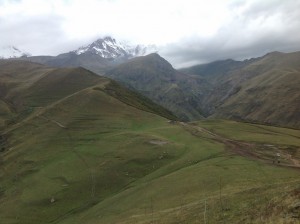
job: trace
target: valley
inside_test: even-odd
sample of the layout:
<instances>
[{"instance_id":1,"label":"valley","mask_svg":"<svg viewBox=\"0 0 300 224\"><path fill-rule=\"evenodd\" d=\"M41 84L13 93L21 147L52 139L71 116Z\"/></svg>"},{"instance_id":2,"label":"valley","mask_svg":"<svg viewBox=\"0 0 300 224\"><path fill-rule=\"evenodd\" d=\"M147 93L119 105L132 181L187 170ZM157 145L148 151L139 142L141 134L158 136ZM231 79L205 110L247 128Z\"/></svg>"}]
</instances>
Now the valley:
<instances>
[{"instance_id":1,"label":"valley","mask_svg":"<svg viewBox=\"0 0 300 224\"><path fill-rule=\"evenodd\" d=\"M0 223L13 224L53 223L68 224L85 223L89 224L104 223L294 223L299 222L300 178L300 130L213 118L187 122L182 122L171 112L138 93L125 87L110 79L93 73L83 68L55 68L26 61L2 60L0 69L1 95L1 142L0 163Z\"/></svg>"},{"instance_id":2,"label":"valley","mask_svg":"<svg viewBox=\"0 0 300 224\"><path fill-rule=\"evenodd\" d=\"M155 46L136 45L131 46L120 43L111 37L101 38L86 46L81 47L75 50L55 56L31 56L13 59L17 60L24 60L57 68L72 67L82 67L102 76L116 80L132 90L136 91L169 110L182 121L190 121L208 118L226 119L293 128L299 128L300 94L299 87L300 83L299 66L300 52L283 53L279 52L271 52L259 57L239 61L230 59L215 61L209 63L191 66L186 68L176 69L166 60L158 54Z\"/></svg>"},{"instance_id":3,"label":"valley","mask_svg":"<svg viewBox=\"0 0 300 224\"><path fill-rule=\"evenodd\" d=\"M211 0L162 1L158 0L0 0L0 224L300 224L300 0Z\"/></svg>"}]
</instances>

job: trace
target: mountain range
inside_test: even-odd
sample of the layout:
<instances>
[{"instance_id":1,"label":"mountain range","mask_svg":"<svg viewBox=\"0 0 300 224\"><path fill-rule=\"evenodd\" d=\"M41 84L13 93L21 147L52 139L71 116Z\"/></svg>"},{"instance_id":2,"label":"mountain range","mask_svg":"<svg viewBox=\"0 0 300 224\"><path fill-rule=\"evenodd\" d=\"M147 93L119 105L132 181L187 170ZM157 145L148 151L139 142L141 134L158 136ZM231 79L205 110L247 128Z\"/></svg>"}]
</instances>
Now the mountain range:
<instances>
[{"instance_id":1,"label":"mountain range","mask_svg":"<svg viewBox=\"0 0 300 224\"><path fill-rule=\"evenodd\" d=\"M104 37L86 46L81 47L76 50L56 56L41 56L25 57L21 59L54 67L83 67L100 75L109 77L122 83L133 90L137 90L138 92L171 111L181 120L188 121L201 119L205 117L224 118L292 127L299 127L299 101L300 96L298 88L299 84L299 52L287 53L274 52L258 58L254 58L241 61L236 61L231 59L203 64L177 70L167 61L156 53L150 53L157 50L154 45L146 46L139 45L131 46L121 43L110 37Z\"/></svg>"},{"instance_id":2,"label":"mountain range","mask_svg":"<svg viewBox=\"0 0 300 224\"><path fill-rule=\"evenodd\" d=\"M180 223L298 223L300 218L299 207L300 190L299 186L300 150L299 107L299 60L300 52L288 53L273 52L262 57L243 61L225 60L178 70L174 69L169 62L156 53L135 57L119 56L109 60L122 62L103 67L104 72L97 74L86 68L94 61L82 61L82 67L63 66L71 53L78 60L86 55L108 61L97 52L81 53L75 51L67 54L57 67L29 61L32 57L0 59L0 223L11 224L38 224L43 223L82 224ZM59 62L61 56L52 58Z\"/></svg>"},{"instance_id":3,"label":"mountain range","mask_svg":"<svg viewBox=\"0 0 300 224\"><path fill-rule=\"evenodd\" d=\"M167 108L183 120L197 120L203 117L224 118L252 122L294 127L300 128L300 93L299 89L300 83L300 68L299 66L300 52L288 53L273 52L261 57L243 61L226 60L209 63L210 64L199 65L177 71L165 60L156 54L146 56L133 59L109 71L105 75L122 82L132 87L148 97L157 103Z\"/></svg>"},{"instance_id":4,"label":"mountain range","mask_svg":"<svg viewBox=\"0 0 300 224\"><path fill-rule=\"evenodd\" d=\"M300 130L212 119L189 122L179 122L173 114L135 91L131 90L111 79L94 73L84 68L56 68L22 60L0 60L0 223L11 224L29 224L52 223L66 224L127 223L206 223L255 223L275 223L280 222L297 223L298 217L299 190ZM159 86L171 88L169 97L176 95L178 101L168 101L178 106L192 106L192 104L181 104L180 100L190 95L180 96L184 74L173 69L169 63L156 54L151 54L147 56L135 58L111 71L111 77L122 73L128 81L133 73L134 77L141 76L137 81L143 86ZM196 78L201 74L197 74L188 80L186 86L197 85ZM279 152L282 159L274 165L274 156ZM269 55L261 60L274 61L273 55ZM155 89L155 96L159 95L160 89ZM260 76L248 73L255 78ZM171 80L171 86L166 85ZM291 73L293 78L297 74Z\"/></svg>"},{"instance_id":5,"label":"mountain range","mask_svg":"<svg viewBox=\"0 0 300 224\"><path fill-rule=\"evenodd\" d=\"M145 55L154 52L158 51L155 45L134 45L123 42L120 42L111 37L107 36L108 37L100 38L86 46L82 46L75 50L57 55L58 56L35 56L23 58L23 60L39 63L45 64L49 66L60 67L84 67L98 74L101 74L116 66L125 62L132 58Z\"/></svg>"}]
</instances>

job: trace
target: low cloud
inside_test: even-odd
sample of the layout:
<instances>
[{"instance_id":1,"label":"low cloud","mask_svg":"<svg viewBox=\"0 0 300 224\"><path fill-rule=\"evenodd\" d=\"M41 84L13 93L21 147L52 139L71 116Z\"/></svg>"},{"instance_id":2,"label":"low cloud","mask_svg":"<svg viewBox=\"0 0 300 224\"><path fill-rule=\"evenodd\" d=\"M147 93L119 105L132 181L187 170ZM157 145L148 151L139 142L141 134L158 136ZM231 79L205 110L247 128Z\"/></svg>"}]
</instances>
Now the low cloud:
<instances>
[{"instance_id":1,"label":"low cloud","mask_svg":"<svg viewBox=\"0 0 300 224\"><path fill-rule=\"evenodd\" d=\"M256 2L246 5L247 4L234 5L231 11L235 13L229 21L223 25L213 37L208 38L204 38L193 36L189 38L183 39L179 42L163 46L160 52L166 58L177 67L183 67L201 63L205 63L216 60L228 59L228 58L240 60L248 58L260 56L272 51L277 51L288 52L300 50L300 10L293 10L300 7L300 1L267 1L262 4Z\"/></svg>"},{"instance_id":2,"label":"low cloud","mask_svg":"<svg viewBox=\"0 0 300 224\"><path fill-rule=\"evenodd\" d=\"M118 40L125 40L135 43L155 44L159 46L159 53L168 60L176 67L188 66L194 64L229 58L236 59L244 59L259 56L272 51L282 51L286 52L300 50L300 10L300 0L243 0L187 0L183 1L165 0L71 0L0 0L0 46L13 45L34 55L54 55L76 49L106 35L111 35Z\"/></svg>"},{"instance_id":3,"label":"low cloud","mask_svg":"<svg viewBox=\"0 0 300 224\"><path fill-rule=\"evenodd\" d=\"M9 33L9 35L1 35L1 44L5 46L6 45L14 45L32 53L33 54L41 54L46 51L49 54L58 53L60 49L54 50L57 48L57 44L63 39L63 34L62 30L60 26L60 18L52 16L50 19L44 17L37 16L28 18L21 16L17 18L5 18L5 22L3 22L3 18L0 17L0 33Z\"/></svg>"}]
</instances>

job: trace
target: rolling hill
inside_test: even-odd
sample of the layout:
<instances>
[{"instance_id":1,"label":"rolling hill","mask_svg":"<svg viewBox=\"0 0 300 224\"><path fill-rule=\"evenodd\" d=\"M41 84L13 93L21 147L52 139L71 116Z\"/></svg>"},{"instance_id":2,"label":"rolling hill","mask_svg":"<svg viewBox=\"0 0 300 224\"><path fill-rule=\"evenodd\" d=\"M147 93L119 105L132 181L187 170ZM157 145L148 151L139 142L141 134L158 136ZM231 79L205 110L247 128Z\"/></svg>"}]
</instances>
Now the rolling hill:
<instances>
[{"instance_id":1,"label":"rolling hill","mask_svg":"<svg viewBox=\"0 0 300 224\"><path fill-rule=\"evenodd\" d=\"M57 223L61 224L80 223L94 224L99 223L271 223L279 222L297 223L299 219L299 195L300 134L299 130L221 120L205 120L191 123L177 122L171 113L144 97L107 78L99 76L83 68L65 68L59 69L28 62L0 60L0 75L1 89L1 112L10 118L0 117L6 121L1 130L0 175L0 223L13 224ZM281 156L279 160L276 156L279 152Z\"/></svg>"},{"instance_id":2,"label":"rolling hill","mask_svg":"<svg viewBox=\"0 0 300 224\"><path fill-rule=\"evenodd\" d=\"M170 112L159 106L142 96L132 91L126 89L109 79L95 74L90 71L83 68L53 68L39 64L25 61L5 60L0 61L0 65L1 101L2 103L1 110L4 114L11 110L11 115L15 114L16 118L33 112L38 109L52 104L68 96L69 96L89 87L95 86L100 83L107 83L107 84L103 91L104 91L113 96L118 92L122 93L120 99L129 104L131 98L138 102L137 107L141 108L154 113L159 113L171 119L177 119Z\"/></svg>"}]
</instances>

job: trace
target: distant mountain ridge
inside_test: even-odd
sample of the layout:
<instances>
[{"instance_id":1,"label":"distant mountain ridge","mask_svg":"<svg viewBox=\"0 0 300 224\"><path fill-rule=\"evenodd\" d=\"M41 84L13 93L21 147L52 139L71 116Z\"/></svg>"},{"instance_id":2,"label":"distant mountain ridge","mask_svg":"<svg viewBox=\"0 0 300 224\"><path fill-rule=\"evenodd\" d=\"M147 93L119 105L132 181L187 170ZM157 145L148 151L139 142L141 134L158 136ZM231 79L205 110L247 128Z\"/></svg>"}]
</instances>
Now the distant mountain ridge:
<instances>
[{"instance_id":1,"label":"distant mountain ridge","mask_svg":"<svg viewBox=\"0 0 300 224\"><path fill-rule=\"evenodd\" d=\"M85 46L82 46L75 50L57 55L58 56L34 56L25 58L24 60L48 65L54 67L83 67L92 71L98 74L103 74L114 67L127 61L132 58L149 54L158 51L156 45L144 45L138 44L138 45L123 43L118 41L112 37L108 36L106 37L100 38L92 43Z\"/></svg>"},{"instance_id":2,"label":"distant mountain ridge","mask_svg":"<svg viewBox=\"0 0 300 224\"><path fill-rule=\"evenodd\" d=\"M125 44L121 44L111 37L106 37L96 41L91 44L73 51L55 56L38 56L21 58L25 60L45 64L52 67L82 67L101 75L107 76L123 83L171 111L179 118L185 121L198 120L204 117L215 117L291 127L300 128L300 63L300 52L288 53L272 52L261 57L240 61L236 61L231 59L198 65L178 70L174 69L170 63L156 53L138 57L148 51L141 45L131 47Z\"/></svg>"}]
</instances>

